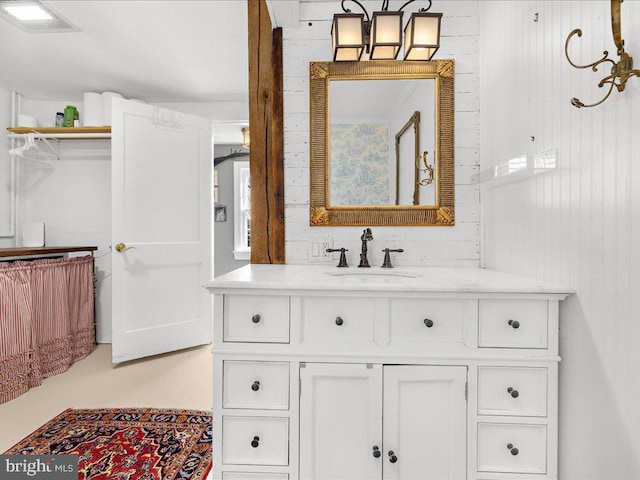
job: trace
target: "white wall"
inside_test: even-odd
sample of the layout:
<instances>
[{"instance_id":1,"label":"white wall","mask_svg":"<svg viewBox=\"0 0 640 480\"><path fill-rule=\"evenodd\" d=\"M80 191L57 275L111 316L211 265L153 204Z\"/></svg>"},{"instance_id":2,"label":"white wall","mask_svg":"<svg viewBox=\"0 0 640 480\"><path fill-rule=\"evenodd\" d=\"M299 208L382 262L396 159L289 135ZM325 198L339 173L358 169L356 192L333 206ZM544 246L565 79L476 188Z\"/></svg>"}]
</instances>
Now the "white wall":
<instances>
[{"instance_id":1,"label":"white wall","mask_svg":"<svg viewBox=\"0 0 640 480\"><path fill-rule=\"evenodd\" d=\"M0 131L0 248L14 247L12 216L13 205L12 194L13 162L8 153L9 149L11 148L10 141L7 137L6 128L1 128ZM0 88L0 124L6 127L11 126L11 94L8 90Z\"/></svg>"},{"instance_id":2,"label":"white wall","mask_svg":"<svg viewBox=\"0 0 640 480\"><path fill-rule=\"evenodd\" d=\"M475 266L479 264L479 187L469 185L470 176L478 171L479 159L479 14L477 1L445 0L434 3L434 10L443 11L441 48L436 58L456 58L456 146L455 151L456 173L456 227L373 227L374 243L369 250L371 265L381 265L383 258L382 247L405 248L405 253L397 255L393 262L399 265L460 265ZM331 61L331 48L330 33L333 14L341 11L339 1L300 3L300 17L299 28L283 28L285 163L286 244L286 263L305 263L309 261L310 239L322 239L329 235L334 239L334 247L348 247L350 264L356 263L362 230L358 227L309 227L309 61ZM380 2L364 1L370 12L379 8ZM398 8L402 2L391 2L390 8ZM372 100L363 95L363 102Z\"/></svg>"},{"instance_id":3,"label":"white wall","mask_svg":"<svg viewBox=\"0 0 640 480\"><path fill-rule=\"evenodd\" d=\"M611 35L609 1L481 2L481 163L483 169L523 153L533 154L558 147L560 171L493 188L482 187L484 264L492 268L573 286L577 293L561 304L560 423L560 477L564 480L599 479L640 479L640 419L637 401L640 395L640 324L637 317L640 310L640 145L640 78L631 78L624 93L615 92L602 106L579 110L570 105L570 98L577 97L587 104L604 96L596 84L609 72L610 66L602 66L599 72L572 69L564 57L564 42L571 29L581 28L584 35L571 46L574 57L580 64L597 60L606 49L617 59ZM640 53L640 2L630 1L622 5L623 35L628 53L637 58Z\"/></svg>"}]
</instances>

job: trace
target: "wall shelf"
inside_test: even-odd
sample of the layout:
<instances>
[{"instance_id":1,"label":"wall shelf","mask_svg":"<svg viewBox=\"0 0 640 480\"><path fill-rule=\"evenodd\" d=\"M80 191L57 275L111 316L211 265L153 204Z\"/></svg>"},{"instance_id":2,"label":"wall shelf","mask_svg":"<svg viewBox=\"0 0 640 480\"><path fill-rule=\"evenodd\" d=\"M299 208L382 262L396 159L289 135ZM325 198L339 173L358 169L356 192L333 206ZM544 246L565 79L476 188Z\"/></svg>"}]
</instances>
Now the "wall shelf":
<instances>
[{"instance_id":1,"label":"wall shelf","mask_svg":"<svg viewBox=\"0 0 640 480\"><path fill-rule=\"evenodd\" d=\"M20 138L24 135L33 133L35 138L58 139L85 139L89 140L100 139L111 139L111 126L99 126L97 127L43 127L33 128L21 127L7 128L9 138Z\"/></svg>"}]
</instances>

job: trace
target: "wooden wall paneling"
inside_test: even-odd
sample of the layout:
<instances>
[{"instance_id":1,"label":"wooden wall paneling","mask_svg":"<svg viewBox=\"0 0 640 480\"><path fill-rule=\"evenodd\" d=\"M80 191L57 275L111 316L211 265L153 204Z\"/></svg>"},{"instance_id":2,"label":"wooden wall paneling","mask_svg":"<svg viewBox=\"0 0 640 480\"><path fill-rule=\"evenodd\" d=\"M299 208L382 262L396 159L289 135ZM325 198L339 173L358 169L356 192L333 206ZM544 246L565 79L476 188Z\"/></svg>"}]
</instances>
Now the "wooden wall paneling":
<instances>
[{"instance_id":1,"label":"wooden wall paneling","mask_svg":"<svg viewBox=\"0 0 640 480\"><path fill-rule=\"evenodd\" d=\"M276 263L281 264L285 262L284 217L284 173L283 164L284 158L282 73L282 29L273 29L265 0L248 0L249 84L249 120L251 136L250 158L252 223L251 228L251 263L271 264Z\"/></svg>"}]
</instances>

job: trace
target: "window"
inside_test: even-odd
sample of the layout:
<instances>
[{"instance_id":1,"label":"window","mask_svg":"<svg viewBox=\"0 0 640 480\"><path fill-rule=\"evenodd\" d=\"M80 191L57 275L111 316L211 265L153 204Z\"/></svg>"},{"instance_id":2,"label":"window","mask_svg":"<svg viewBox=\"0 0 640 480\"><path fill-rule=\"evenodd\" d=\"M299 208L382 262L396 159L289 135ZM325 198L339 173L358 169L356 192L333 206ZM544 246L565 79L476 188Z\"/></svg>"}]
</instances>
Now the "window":
<instances>
[{"instance_id":1,"label":"window","mask_svg":"<svg viewBox=\"0 0 640 480\"><path fill-rule=\"evenodd\" d=\"M251 212L250 179L249 161L236 161L234 164L234 256L236 260L250 260L250 253Z\"/></svg>"}]
</instances>

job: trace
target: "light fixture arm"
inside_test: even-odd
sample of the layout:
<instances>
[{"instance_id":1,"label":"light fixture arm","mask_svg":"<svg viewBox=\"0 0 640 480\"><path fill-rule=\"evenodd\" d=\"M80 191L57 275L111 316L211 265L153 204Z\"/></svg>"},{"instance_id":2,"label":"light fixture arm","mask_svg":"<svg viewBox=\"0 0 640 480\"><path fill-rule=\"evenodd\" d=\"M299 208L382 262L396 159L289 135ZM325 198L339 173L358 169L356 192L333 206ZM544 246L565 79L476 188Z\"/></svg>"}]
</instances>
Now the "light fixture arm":
<instances>
[{"instance_id":1,"label":"light fixture arm","mask_svg":"<svg viewBox=\"0 0 640 480\"><path fill-rule=\"evenodd\" d=\"M342 10L346 13L351 13L351 9L349 9L345 7L345 3L346 1L350 1L358 5L360 8L364 13L366 17L366 21L370 23L370 19L369 15L363 5L357 0L342 0L341 2L341 6ZM384 1L383 4L384 6Z\"/></svg>"},{"instance_id":2,"label":"light fixture arm","mask_svg":"<svg viewBox=\"0 0 640 480\"><path fill-rule=\"evenodd\" d=\"M610 75L604 78L599 82L598 87L601 88L606 84L610 85L609 89L605 96L599 101L595 103L586 105L577 98L573 98L571 102L576 108L587 107L593 107L601 104L609 97L612 92L614 87L620 92L624 91L627 79L633 76L640 76L640 70L633 69L633 59L624 51L624 41L621 36L620 21L620 6L623 0L611 0L611 12L612 32L613 38L617 48L617 53L620 58L617 63L608 57L609 55L608 51L604 51L602 58L592 63L585 65L577 64L571 60L568 51L569 42L576 35L581 38L582 34L581 29L574 29L567 38L565 44L565 56L572 67L579 69L591 68L594 72L598 72L598 66L607 62L612 64Z\"/></svg>"},{"instance_id":3,"label":"light fixture arm","mask_svg":"<svg viewBox=\"0 0 640 480\"><path fill-rule=\"evenodd\" d=\"M425 8L420 8L419 11L422 12L426 12L431 9L432 4L432 0L426 0L424 1L428 1L429 5ZM398 11L402 11L405 7L412 3L416 1L417 0L409 0L399 8ZM387 2L388 4L388 0L387 0Z\"/></svg>"}]
</instances>

